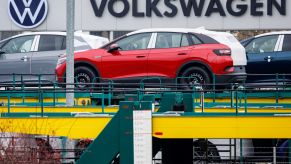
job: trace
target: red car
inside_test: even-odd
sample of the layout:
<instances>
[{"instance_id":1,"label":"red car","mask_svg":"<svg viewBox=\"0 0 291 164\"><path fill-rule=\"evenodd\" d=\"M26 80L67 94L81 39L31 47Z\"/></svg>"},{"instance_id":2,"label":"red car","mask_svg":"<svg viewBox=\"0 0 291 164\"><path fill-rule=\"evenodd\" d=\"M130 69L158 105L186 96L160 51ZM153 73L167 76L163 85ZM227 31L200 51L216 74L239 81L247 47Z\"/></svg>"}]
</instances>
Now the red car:
<instances>
[{"instance_id":1,"label":"red car","mask_svg":"<svg viewBox=\"0 0 291 164\"><path fill-rule=\"evenodd\" d=\"M196 83L205 84L209 84L213 82L213 75L215 75L215 83L241 82L245 80L246 76L245 72L246 58L245 48L236 40L234 36L228 33L210 31L203 29L145 29L130 33L115 40L98 49L75 53L74 59L75 61L75 78L77 83L90 83L95 82L94 78L99 78L110 79L117 83L122 82L139 82L143 79L153 77L157 77L167 81L174 81L177 77L179 83L190 85ZM64 82L66 69L66 56L59 58L56 72L59 82ZM190 77L188 78L178 78L179 77Z\"/></svg>"}]
</instances>

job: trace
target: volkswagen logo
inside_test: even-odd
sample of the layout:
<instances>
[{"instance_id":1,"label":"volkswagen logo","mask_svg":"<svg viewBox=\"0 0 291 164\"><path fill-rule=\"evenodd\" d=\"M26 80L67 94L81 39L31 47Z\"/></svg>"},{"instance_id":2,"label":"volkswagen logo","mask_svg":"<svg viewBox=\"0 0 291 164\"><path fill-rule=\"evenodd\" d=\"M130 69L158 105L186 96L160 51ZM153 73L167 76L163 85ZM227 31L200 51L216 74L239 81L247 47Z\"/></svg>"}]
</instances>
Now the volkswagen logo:
<instances>
[{"instance_id":1,"label":"volkswagen logo","mask_svg":"<svg viewBox=\"0 0 291 164\"><path fill-rule=\"evenodd\" d=\"M9 0L8 7L8 11L11 18L14 23L19 26L19 27L28 29L37 27L38 26L44 21L47 15L48 9L48 5L47 0Z\"/></svg>"}]
</instances>

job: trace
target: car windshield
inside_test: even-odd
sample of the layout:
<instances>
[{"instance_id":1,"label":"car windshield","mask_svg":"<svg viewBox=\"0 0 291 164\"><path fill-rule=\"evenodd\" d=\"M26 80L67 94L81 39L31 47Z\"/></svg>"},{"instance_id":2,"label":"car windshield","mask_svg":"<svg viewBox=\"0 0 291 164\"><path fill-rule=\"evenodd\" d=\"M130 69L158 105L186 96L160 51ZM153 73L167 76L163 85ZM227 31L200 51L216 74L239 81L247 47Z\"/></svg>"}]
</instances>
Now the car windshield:
<instances>
[{"instance_id":1,"label":"car windshield","mask_svg":"<svg viewBox=\"0 0 291 164\"><path fill-rule=\"evenodd\" d=\"M2 51L3 51L7 53L15 53L30 52L31 48L34 38L34 36L30 35L26 36L24 36L16 38L14 38L10 40L4 45L3 44Z\"/></svg>"},{"instance_id":2,"label":"car windshield","mask_svg":"<svg viewBox=\"0 0 291 164\"><path fill-rule=\"evenodd\" d=\"M0 50L1 50L3 45L4 45L5 42L3 41L4 42L0 42Z\"/></svg>"}]
</instances>

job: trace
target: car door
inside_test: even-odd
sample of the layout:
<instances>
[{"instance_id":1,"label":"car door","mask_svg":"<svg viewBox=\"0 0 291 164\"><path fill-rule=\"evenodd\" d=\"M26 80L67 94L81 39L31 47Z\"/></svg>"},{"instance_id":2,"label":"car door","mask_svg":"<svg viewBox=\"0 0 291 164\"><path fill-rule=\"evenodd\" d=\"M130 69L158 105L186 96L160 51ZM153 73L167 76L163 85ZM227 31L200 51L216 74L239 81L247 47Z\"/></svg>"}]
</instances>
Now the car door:
<instances>
[{"instance_id":1,"label":"car door","mask_svg":"<svg viewBox=\"0 0 291 164\"><path fill-rule=\"evenodd\" d=\"M3 52L0 56L0 75L0 80L3 81L13 81L12 74L17 74L19 75L15 76L15 80L19 81L22 77L22 80L30 80L31 66L31 57L33 53L35 45L35 36L33 35L28 35L26 36L22 36L15 38L13 38L8 41L3 45L2 46L1 51Z\"/></svg>"},{"instance_id":2,"label":"car door","mask_svg":"<svg viewBox=\"0 0 291 164\"><path fill-rule=\"evenodd\" d=\"M49 81L53 81L55 80L54 71L56 67L58 58L58 56L65 53L65 36L63 35L52 35L46 34L44 35L39 35L37 41L37 50L33 55L31 61L31 73L34 75L32 80L38 81L40 77L41 82L46 80Z\"/></svg>"},{"instance_id":3,"label":"car door","mask_svg":"<svg viewBox=\"0 0 291 164\"><path fill-rule=\"evenodd\" d=\"M101 73L102 78L109 78L113 79L118 82L118 81L129 82L137 82L142 79L147 77L147 70L146 72L148 53L149 53L148 46L151 39L152 33L139 33L141 34L136 34L124 37L115 42L110 45L118 45L121 49L111 52L112 53L107 52L102 58Z\"/></svg>"},{"instance_id":4,"label":"car door","mask_svg":"<svg viewBox=\"0 0 291 164\"><path fill-rule=\"evenodd\" d=\"M291 62L291 34L281 35L281 39L278 51L277 50L276 58L273 60L274 64L277 69L277 73L282 74L291 74L291 68L290 70ZM291 79L291 76L289 75L284 76L287 77L289 79ZM279 78L285 78L283 77L279 76L281 77Z\"/></svg>"},{"instance_id":5,"label":"car door","mask_svg":"<svg viewBox=\"0 0 291 164\"><path fill-rule=\"evenodd\" d=\"M246 72L249 74L256 74L254 75L248 75L248 80L261 80L274 79L273 75L263 75L266 74L275 74L278 72L278 68L276 67L276 63L274 62L276 59L276 55L279 43L279 35L270 35L268 36L264 36L257 38L254 39L246 46L247 60ZM262 75L257 75L257 74L261 74Z\"/></svg>"},{"instance_id":6,"label":"car door","mask_svg":"<svg viewBox=\"0 0 291 164\"><path fill-rule=\"evenodd\" d=\"M176 77L176 73L178 69L187 59L189 57L190 45L189 41L190 41L188 34L179 33L165 32L158 32L160 33L156 33L156 40L153 50L152 48L149 54L148 65L148 76L151 77L171 78L175 78Z\"/></svg>"}]
</instances>

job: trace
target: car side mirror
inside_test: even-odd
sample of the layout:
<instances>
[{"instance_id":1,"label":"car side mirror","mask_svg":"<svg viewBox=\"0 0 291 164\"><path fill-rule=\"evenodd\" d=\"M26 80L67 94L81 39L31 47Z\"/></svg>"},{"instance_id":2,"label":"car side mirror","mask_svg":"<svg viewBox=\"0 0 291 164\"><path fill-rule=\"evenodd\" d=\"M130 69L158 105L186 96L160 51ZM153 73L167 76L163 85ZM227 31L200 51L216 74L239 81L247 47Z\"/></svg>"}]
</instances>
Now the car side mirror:
<instances>
[{"instance_id":1,"label":"car side mirror","mask_svg":"<svg viewBox=\"0 0 291 164\"><path fill-rule=\"evenodd\" d=\"M106 52L111 53L115 51L117 51L122 48L120 47L116 44L112 44L111 46L110 44L108 51Z\"/></svg>"},{"instance_id":2,"label":"car side mirror","mask_svg":"<svg viewBox=\"0 0 291 164\"><path fill-rule=\"evenodd\" d=\"M5 54L5 52L1 50L0 51L0 55Z\"/></svg>"}]
</instances>

